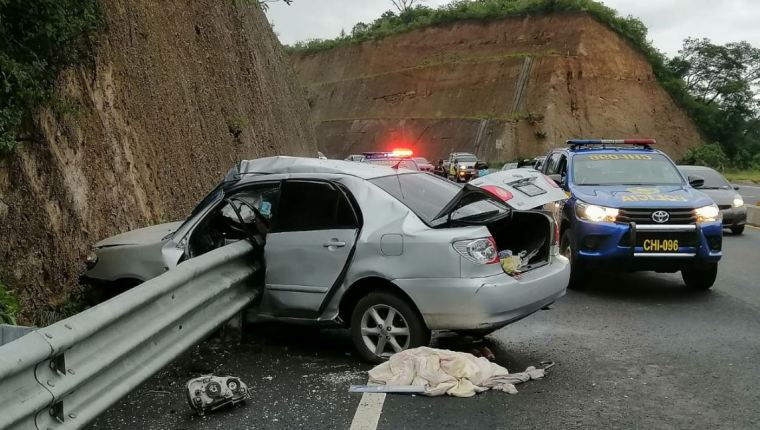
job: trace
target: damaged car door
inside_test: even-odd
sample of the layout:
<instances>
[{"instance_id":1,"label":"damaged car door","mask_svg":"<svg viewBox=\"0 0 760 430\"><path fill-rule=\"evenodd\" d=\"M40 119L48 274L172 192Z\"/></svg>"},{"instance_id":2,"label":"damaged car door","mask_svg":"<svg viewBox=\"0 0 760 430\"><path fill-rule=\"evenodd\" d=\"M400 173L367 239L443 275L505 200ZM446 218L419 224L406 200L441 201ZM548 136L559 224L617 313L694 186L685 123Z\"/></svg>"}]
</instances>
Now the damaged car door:
<instances>
[{"instance_id":1,"label":"damaged car door","mask_svg":"<svg viewBox=\"0 0 760 430\"><path fill-rule=\"evenodd\" d=\"M259 314L294 318L313 318L331 289L341 282L353 252L359 229L359 216L345 189L328 181L292 179L283 182L280 200L265 247L266 275L265 293L259 310Z\"/></svg>"}]
</instances>

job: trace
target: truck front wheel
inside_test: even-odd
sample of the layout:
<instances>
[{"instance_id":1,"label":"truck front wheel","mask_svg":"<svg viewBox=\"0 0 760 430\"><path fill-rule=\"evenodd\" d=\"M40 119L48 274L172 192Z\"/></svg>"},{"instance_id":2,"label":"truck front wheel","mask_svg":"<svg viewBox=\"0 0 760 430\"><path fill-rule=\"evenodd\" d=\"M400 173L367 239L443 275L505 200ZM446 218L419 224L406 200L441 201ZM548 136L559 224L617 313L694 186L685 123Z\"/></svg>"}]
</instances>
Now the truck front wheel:
<instances>
[{"instance_id":1,"label":"truck front wheel","mask_svg":"<svg viewBox=\"0 0 760 430\"><path fill-rule=\"evenodd\" d=\"M699 268L685 269L681 271L682 277L687 287L699 290L705 290L709 289L714 285L717 275L718 263L709 263L704 266Z\"/></svg>"},{"instance_id":2,"label":"truck front wheel","mask_svg":"<svg viewBox=\"0 0 760 430\"><path fill-rule=\"evenodd\" d=\"M582 289L585 282L581 266L580 264L574 256L574 250L572 246L572 230L569 228L562 233L560 243L560 253L570 261L571 271L570 282L569 280L568 288L575 289Z\"/></svg>"}]
</instances>

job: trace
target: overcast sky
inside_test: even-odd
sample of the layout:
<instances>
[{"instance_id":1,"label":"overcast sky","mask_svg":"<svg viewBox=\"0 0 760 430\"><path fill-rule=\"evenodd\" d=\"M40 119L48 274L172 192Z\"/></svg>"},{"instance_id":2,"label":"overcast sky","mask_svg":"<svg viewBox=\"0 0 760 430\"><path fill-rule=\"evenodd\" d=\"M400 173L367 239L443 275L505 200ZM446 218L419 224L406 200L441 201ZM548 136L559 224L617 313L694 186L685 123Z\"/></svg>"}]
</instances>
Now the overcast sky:
<instances>
[{"instance_id":1,"label":"overcast sky","mask_svg":"<svg viewBox=\"0 0 760 430\"><path fill-rule=\"evenodd\" d=\"M623 16L632 15L641 19L649 29L649 37L657 48L671 56L677 53L685 37L707 37L718 43L746 40L760 48L760 0L604 0L605 4L617 10ZM390 0L294 0L290 7L281 2L271 4L268 15L283 44L291 44L296 41L317 38L334 38L343 28L348 33L357 21L370 22L392 7ZM424 4L433 7L449 3L448 0L427 0Z\"/></svg>"}]
</instances>

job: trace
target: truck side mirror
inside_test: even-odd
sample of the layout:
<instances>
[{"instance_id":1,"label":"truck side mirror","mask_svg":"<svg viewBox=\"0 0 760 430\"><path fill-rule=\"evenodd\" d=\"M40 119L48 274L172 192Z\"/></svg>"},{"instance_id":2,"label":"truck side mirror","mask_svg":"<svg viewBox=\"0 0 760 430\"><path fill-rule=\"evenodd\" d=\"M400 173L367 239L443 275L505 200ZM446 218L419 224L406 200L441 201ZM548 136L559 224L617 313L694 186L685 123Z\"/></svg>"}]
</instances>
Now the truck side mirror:
<instances>
[{"instance_id":1,"label":"truck side mirror","mask_svg":"<svg viewBox=\"0 0 760 430\"><path fill-rule=\"evenodd\" d=\"M550 178L556 183L559 185L561 185L563 178L560 174L549 174L551 175L546 175Z\"/></svg>"},{"instance_id":2,"label":"truck side mirror","mask_svg":"<svg viewBox=\"0 0 760 430\"><path fill-rule=\"evenodd\" d=\"M703 177L695 175L689 175L688 178L689 185L695 188L699 188L703 186L705 181Z\"/></svg>"}]
</instances>

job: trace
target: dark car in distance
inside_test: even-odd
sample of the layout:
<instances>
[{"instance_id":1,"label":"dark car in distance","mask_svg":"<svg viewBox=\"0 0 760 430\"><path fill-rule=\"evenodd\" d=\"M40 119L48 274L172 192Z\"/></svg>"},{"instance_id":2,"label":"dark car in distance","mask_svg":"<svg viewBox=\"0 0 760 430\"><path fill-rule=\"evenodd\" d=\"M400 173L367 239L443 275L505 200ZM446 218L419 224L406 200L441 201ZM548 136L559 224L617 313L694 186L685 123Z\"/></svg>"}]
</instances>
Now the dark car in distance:
<instances>
[{"instance_id":1,"label":"dark car in distance","mask_svg":"<svg viewBox=\"0 0 760 430\"><path fill-rule=\"evenodd\" d=\"M729 183L722 174L711 168L702 166L681 165L677 168L686 176L697 176L704 179L704 184L695 188L707 195L718 205L722 218L723 227L730 229L733 234L738 235L742 234L745 228L747 216L747 211L742 198L736 191L740 188Z\"/></svg>"}]
</instances>

